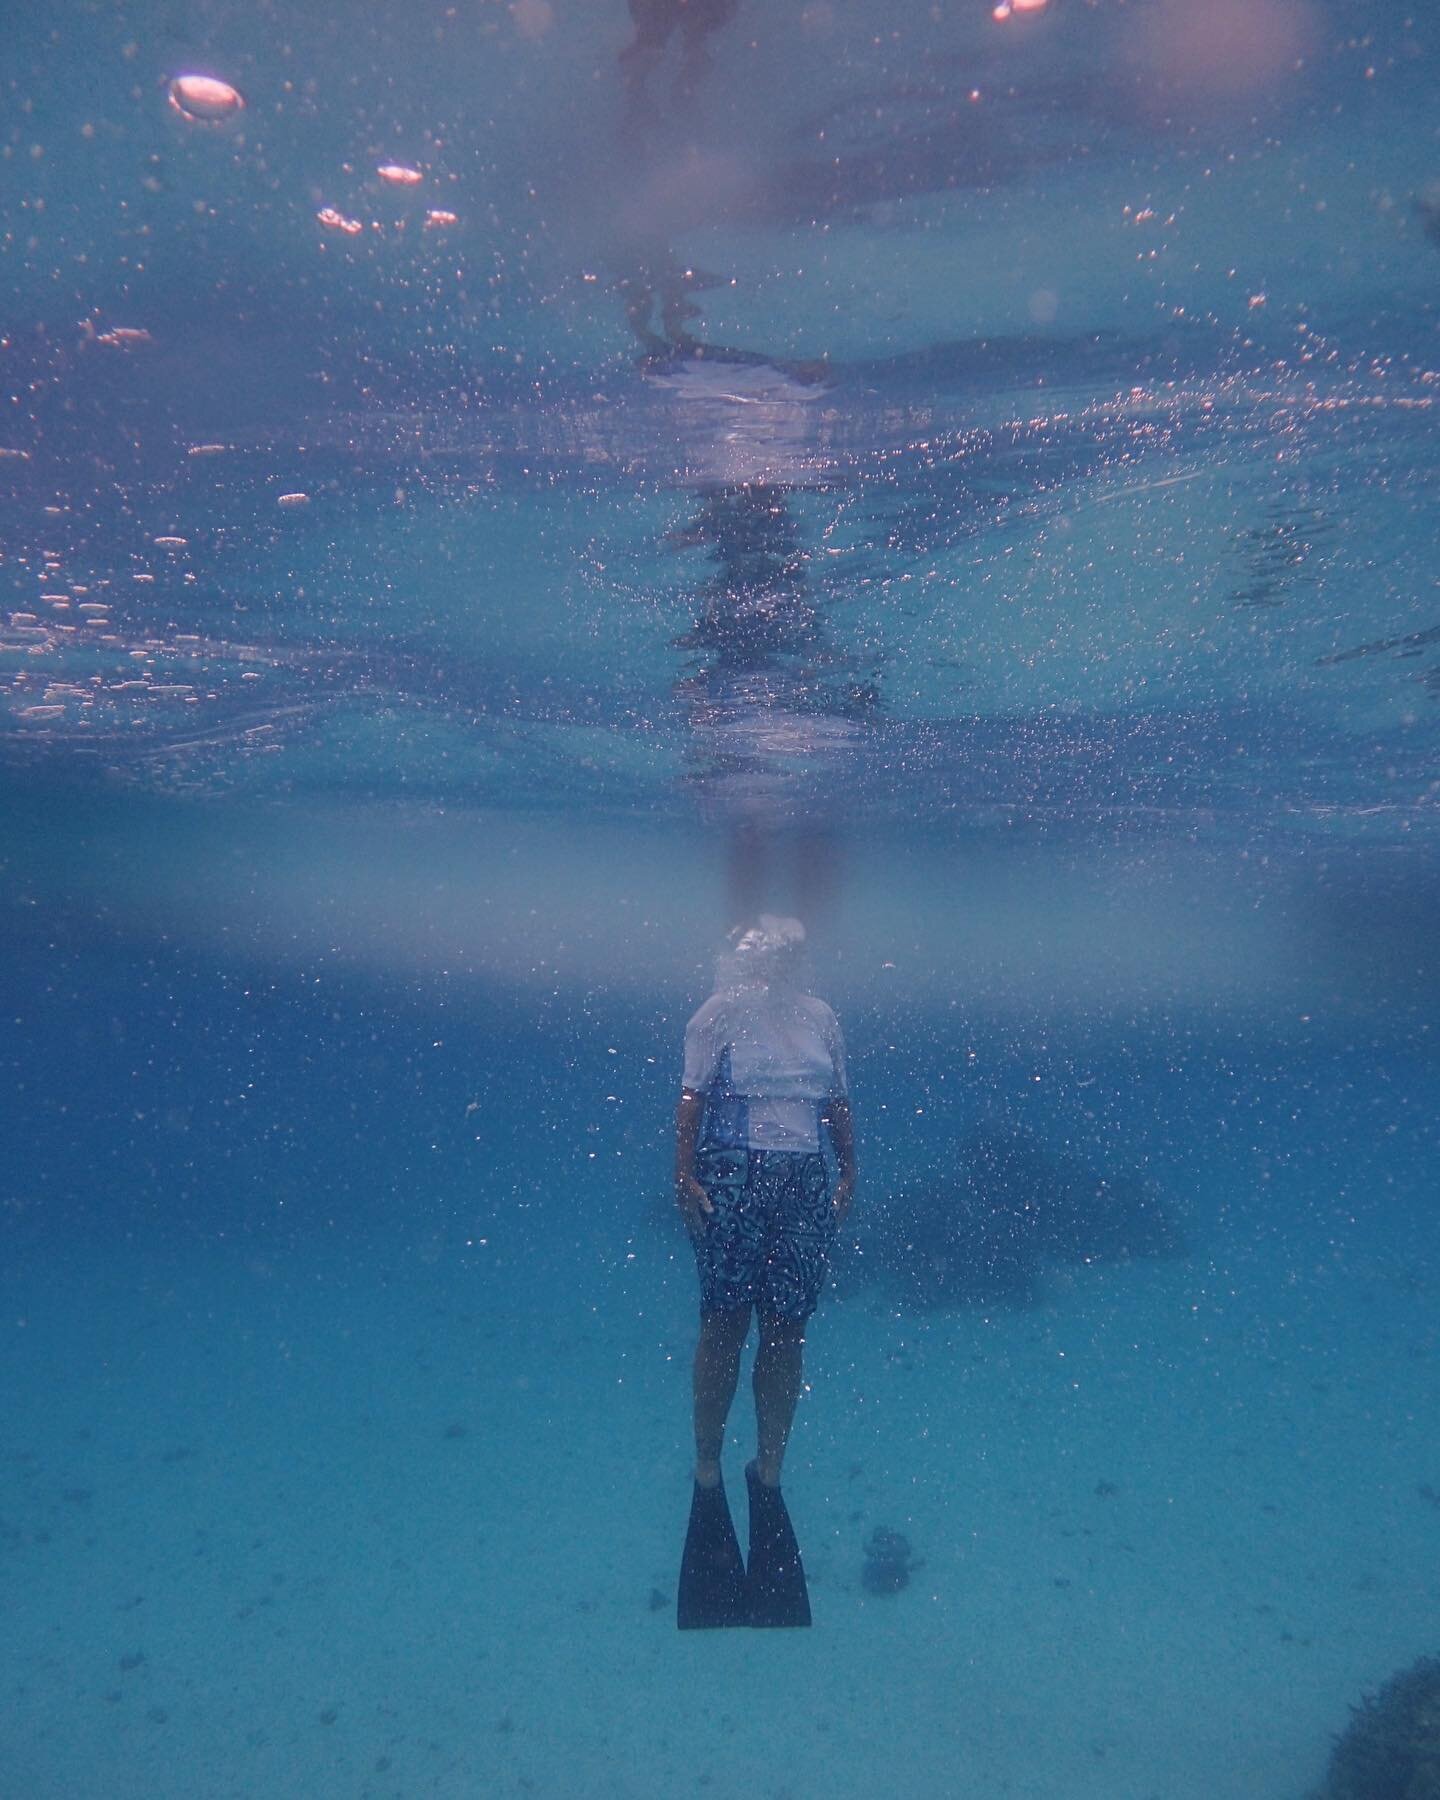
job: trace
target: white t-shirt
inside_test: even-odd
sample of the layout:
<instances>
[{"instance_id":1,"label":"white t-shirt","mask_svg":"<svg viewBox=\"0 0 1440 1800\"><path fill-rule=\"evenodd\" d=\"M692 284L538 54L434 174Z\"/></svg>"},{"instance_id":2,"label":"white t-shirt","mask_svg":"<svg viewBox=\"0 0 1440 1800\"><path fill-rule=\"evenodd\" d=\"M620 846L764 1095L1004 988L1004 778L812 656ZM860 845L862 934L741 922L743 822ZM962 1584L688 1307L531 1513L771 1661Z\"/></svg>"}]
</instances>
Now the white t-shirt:
<instances>
[{"instance_id":1,"label":"white t-shirt","mask_svg":"<svg viewBox=\"0 0 1440 1800\"><path fill-rule=\"evenodd\" d=\"M707 1097L708 1105L699 1143L799 1152L819 1150L818 1120L821 1106L828 1098L847 1094L844 1048L839 1025L831 1008L818 998L789 989L754 986L716 994L695 1013L686 1029L683 1086Z\"/></svg>"}]
</instances>

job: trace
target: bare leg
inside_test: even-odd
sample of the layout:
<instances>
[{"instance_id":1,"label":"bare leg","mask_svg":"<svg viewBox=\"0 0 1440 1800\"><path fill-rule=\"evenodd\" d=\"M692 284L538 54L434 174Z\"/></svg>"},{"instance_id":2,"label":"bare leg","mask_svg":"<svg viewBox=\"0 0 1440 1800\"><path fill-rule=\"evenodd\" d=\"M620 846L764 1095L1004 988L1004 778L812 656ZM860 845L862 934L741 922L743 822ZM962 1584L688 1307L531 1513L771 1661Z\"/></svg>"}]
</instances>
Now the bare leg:
<instances>
[{"instance_id":1,"label":"bare leg","mask_svg":"<svg viewBox=\"0 0 1440 1800\"><path fill-rule=\"evenodd\" d=\"M759 1345L752 1374L757 1424L756 1471L760 1480L768 1486L779 1486L782 1464L802 1384L805 1322L777 1317L761 1317Z\"/></svg>"},{"instance_id":2,"label":"bare leg","mask_svg":"<svg viewBox=\"0 0 1440 1800\"><path fill-rule=\"evenodd\" d=\"M702 1313L694 1364L693 1382L696 1453L695 1480L703 1486L714 1486L720 1480L720 1458L728 1415L736 1391L741 1353L749 1329L751 1310L748 1306L731 1311Z\"/></svg>"}]
</instances>

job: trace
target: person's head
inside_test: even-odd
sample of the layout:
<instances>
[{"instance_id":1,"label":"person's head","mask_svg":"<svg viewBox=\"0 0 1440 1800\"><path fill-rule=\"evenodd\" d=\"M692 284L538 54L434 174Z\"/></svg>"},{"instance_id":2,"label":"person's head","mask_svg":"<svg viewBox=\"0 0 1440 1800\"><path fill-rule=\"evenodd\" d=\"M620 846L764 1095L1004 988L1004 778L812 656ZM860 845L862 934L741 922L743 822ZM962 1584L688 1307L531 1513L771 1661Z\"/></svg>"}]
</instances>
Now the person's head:
<instances>
[{"instance_id":1,"label":"person's head","mask_svg":"<svg viewBox=\"0 0 1440 1800\"><path fill-rule=\"evenodd\" d=\"M727 949L721 954L717 970L717 986L794 986L799 984L803 969L803 950L806 934L801 920L765 913L752 922L734 928L728 936Z\"/></svg>"}]
</instances>

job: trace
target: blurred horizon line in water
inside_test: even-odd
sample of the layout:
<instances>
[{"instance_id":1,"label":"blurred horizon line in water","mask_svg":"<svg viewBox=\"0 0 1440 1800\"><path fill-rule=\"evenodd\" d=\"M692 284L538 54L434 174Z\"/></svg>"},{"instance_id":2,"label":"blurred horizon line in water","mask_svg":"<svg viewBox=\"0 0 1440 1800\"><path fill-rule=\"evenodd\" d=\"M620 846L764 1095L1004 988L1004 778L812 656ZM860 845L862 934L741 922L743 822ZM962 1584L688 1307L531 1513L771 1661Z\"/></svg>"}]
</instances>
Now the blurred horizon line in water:
<instances>
[{"instance_id":1,"label":"blurred horizon line in water","mask_svg":"<svg viewBox=\"0 0 1440 1800\"><path fill-rule=\"evenodd\" d=\"M713 953L738 913L808 907L820 988L852 1008L1123 1020L1148 1011L1288 1026L1392 1018L1421 1028L1440 995L1440 967L1431 930L1440 866L1430 853L1276 840L1264 845L949 837L927 829L851 829L825 848L824 906L795 879L795 865L815 848L803 834L771 836L762 874L737 905L730 844L698 822L589 821L350 807L181 801L136 792L92 795L61 808L53 794L13 793L5 861L11 939L39 951L51 926L72 942L168 945L235 965L326 968L388 985L473 984L518 996L609 992L619 1001L705 997Z\"/></svg>"}]
</instances>

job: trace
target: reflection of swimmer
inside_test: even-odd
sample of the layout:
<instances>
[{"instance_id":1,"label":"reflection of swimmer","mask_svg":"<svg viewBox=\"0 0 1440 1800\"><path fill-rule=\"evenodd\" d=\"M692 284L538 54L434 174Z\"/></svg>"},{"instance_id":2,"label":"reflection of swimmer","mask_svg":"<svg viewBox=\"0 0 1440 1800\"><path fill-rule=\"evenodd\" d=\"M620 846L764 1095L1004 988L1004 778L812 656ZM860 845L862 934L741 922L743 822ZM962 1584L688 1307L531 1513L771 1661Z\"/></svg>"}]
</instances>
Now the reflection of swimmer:
<instances>
[{"instance_id":1,"label":"reflection of swimmer","mask_svg":"<svg viewBox=\"0 0 1440 1800\"><path fill-rule=\"evenodd\" d=\"M666 253L651 261L636 262L616 281L624 302L627 322L645 352L640 365L649 375L701 364L776 372L790 382L815 387L829 380L828 364L822 359L800 360L777 358L765 353L704 342L689 328L703 313L694 296L708 289L734 285L733 279L679 263Z\"/></svg>"},{"instance_id":2,"label":"reflection of swimmer","mask_svg":"<svg viewBox=\"0 0 1440 1800\"><path fill-rule=\"evenodd\" d=\"M778 1483L802 1383L805 1329L824 1288L830 1246L851 1205L856 1173L843 1044L831 1007L805 990L799 963L805 932L798 920L762 915L756 924L732 935L733 950L719 959L715 992L688 1023L677 1123L676 1198L694 1247L700 1282L700 1327L694 1365L693 1402L696 1455L692 1507L681 1573L677 1621L682 1629L732 1625L809 1626L811 1619L803 1566ZM758 1450L746 1472L749 1495L749 1568L742 1563L721 1479L721 1450L752 1314L760 1331L753 1375ZM838 1174L832 1191L823 1147L828 1136Z\"/></svg>"},{"instance_id":3,"label":"reflection of swimmer","mask_svg":"<svg viewBox=\"0 0 1440 1800\"><path fill-rule=\"evenodd\" d=\"M787 503L785 486L754 481L707 489L700 512L666 540L674 548L706 547L718 573L695 591L695 616L690 630L673 640L676 648L700 651L702 658L680 685L698 706L701 692L724 711L719 695L734 677L749 692L762 685L773 695L784 694L792 706L823 716L853 719L871 711L877 697L871 685L857 680L857 672L826 638L819 608L807 584L809 557Z\"/></svg>"},{"instance_id":4,"label":"reflection of swimmer","mask_svg":"<svg viewBox=\"0 0 1440 1800\"><path fill-rule=\"evenodd\" d=\"M644 351L638 366L648 375L661 376L703 366L756 371L761 378L770 372L792 387L816 389L829 384L830 369L825 359L797 360L705 341L691 328L704 312L696 296L709 290L736 286L735 279L682 261L665 245L632 245L623 260L617 259L616 286L623 300L626 322Z\"/></svg>"},{"instance_id":5,"label":"reflection of swimmer","mask_svg":"<svg viewBox=\"0 0 1440 1800\"><path fill-rule=\"evenodd\" d=\"M748 665L777 654L805 651L815 646L817 619L806 589L805 568L808 559L786 506L784 491L757 483L716 490L707 495L701 514L670 540L678 546L710 545L710 559L720 565L720 574L699 591L704 603L691 631L677 641L677 647L716 650L734 664Z\"/></svg>"},{"instance_id":6,"label":"reflection of swimmer","mask_svg":"<svg viewBox=\"0 0 1440 1800\"><path fill-rule=\"evenodd\" d=\"M696 590L694 623L674 646L695 653L673 688L689 718L688 783L706 820L728 832L727 877L731 916L752 916L786 896L812 918L829 911L838 883L838 850L829 816L837 801L844 803L857 740L879 705L878 689L827 638L822 614L805 581L808 558L783 488L759 483L705 491L700 514L668 539L676 547L707 547L719 573Z\"/></svg>"},{"instance_id":7,"label":"reflection of swimmer","mask_svg":"<svg viewBox=\"0 0 1440 1800\"><path fill-rule=\"evenodd\" d=\"M682 266L666 251L654 262L639 261L617 283L624 301L627 321L649 358L669 358L677 353L688 354L703 348L687 329L688 322L700 317L701 309L691 296L703 290L726 284L726 278L693 267Z\"/></svg>"},{"instance_id":8,"label":"reflection of swimmer","mask_svg":"<svg viewBox=\"0 0 1440 1800\"><path fill-rule=\"evenodd\" d=\"M626 84L629 115L632 121L641 119L654 108L646 87L651 75L662 60L672 38L679 32L682 56L676 82L676 98L684 102L693 98L708 63L707 38L732 20L738 10L739 0L629 0L629 10L635 30L635 39L620 52L619 60Z\"/></svg>"},{"instance_id":9,"label":"reflection of swimmer","mask_svg":"<svg viewBox=\"0 0 1440 1800\"><path fill-rule=\"evenodd\" d=\"M706 547L718 572L693 593L693 625L673 645L695 653L674 688L688 712L691 730L689 779L708 818L733 825L791 829L802 816L813 826L821 788L843 782L858 732L879 703L875 685L828 640L821 611L807 581L809 559L782 485L752 482L708 488L698 515L668 540L677 547Z\"/></svg>"}]
</instances>

